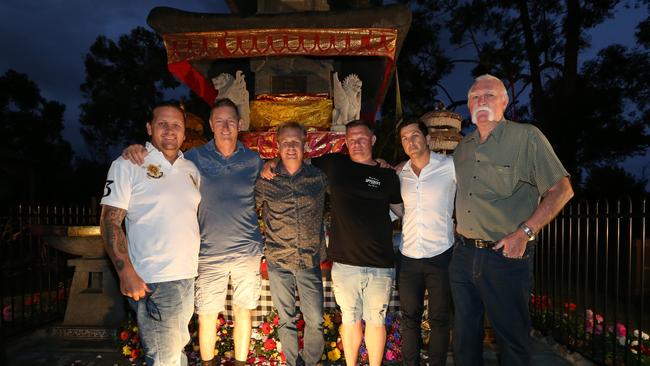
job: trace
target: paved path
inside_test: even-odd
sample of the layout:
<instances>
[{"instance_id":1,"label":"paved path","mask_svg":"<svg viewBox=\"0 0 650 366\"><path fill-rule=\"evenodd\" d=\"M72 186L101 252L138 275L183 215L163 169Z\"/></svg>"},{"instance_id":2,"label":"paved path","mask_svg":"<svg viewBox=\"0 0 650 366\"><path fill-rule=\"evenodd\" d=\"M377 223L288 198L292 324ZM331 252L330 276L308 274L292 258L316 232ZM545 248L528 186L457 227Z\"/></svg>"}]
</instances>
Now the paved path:
<instances>
[{"instance_id":1,"label":"paved path","mask_svg":"<svg viewBox=\"0 0 650 366\"><path fill-rule=\"evenodd\" d=\"M50 329L36 331L29 335L13 340L6 345L7 366L115 366L132 365L129 361L119 353L117 341L110 340L98 341L70 340L62 339L53 335ZM535 338L532 366L563 366L572 364L553 351L552 347L540 338ZM485 366L498 366L498 352L495 344L485 344ZM454 366L453 355L450 351L447 365ZM579 365L590 365L587 361L582 360Z\"/></svg>"}]
</instances>

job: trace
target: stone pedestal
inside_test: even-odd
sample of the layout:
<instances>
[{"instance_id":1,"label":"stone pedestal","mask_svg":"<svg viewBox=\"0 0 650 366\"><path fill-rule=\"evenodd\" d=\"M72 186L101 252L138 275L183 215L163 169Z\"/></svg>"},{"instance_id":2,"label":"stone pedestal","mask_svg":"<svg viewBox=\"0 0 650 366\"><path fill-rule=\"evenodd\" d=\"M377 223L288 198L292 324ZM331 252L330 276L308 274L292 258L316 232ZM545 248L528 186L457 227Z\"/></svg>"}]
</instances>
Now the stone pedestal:
<instances>
[{"instance_id":1,"label":"stone pedestal","mask_svg":"<svg viewBox=\"0 0 650 366\"><path fill-rule=\"evenodd\" d=\"M103 339L111 339L126 317L124 299L119 290L119 286L117 277L112 270L112 265L107 257L103 247L103 242L98 226L72 226L34 225L32 229L33 234L42 237L46 244L64 252L82 257L68 260L68 265L75 268L63 323L54 327L54 334L66 338Z\"/></svg>"},{"instance_id":2,"label":"stone pedestal","mask_svg":"<svg viewBox=\"0 0 650 366\"><path fill-rule=\"evenodd\" d=\"M119 327L125 318L124 299L119 290L119 286L108 259L95 259L80 258L68 260L68 265L76 267L71 287L63 325L68 326L84 326L114 328Z\"/></svg>"}]
</instances>

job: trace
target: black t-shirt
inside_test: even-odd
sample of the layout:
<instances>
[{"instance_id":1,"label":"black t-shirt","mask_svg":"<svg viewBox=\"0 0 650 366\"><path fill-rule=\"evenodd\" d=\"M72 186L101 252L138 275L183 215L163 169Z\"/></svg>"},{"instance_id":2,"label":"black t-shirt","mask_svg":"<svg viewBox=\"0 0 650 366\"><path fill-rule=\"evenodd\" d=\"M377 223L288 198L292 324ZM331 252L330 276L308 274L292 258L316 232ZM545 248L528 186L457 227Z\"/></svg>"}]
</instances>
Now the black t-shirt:
<instances>
[{"instance_id":1,"label":"black t-shirt","mask_svg":"<svg viewBox=\"0 0 650 366\"><path fill-rule=\"evenodd\" d=\"M329 185L332 220L328 256L332 261L355 266L388 268L394 266L394 256L392 240L392 226L389 214L389 204L402 202L398 177L394 170L381 168L377 165L373 166L353 162L347 155L331 154L311 160L313 164L321 169L327 176Z\"/></svg>"}]
</instances>

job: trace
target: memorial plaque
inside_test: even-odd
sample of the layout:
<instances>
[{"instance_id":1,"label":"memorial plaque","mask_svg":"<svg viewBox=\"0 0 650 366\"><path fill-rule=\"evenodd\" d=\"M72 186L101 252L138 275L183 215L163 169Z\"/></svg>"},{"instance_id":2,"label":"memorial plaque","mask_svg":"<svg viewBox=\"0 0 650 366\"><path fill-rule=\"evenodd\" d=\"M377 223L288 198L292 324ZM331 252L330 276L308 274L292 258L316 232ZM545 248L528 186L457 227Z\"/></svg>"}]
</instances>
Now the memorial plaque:
<instances>
[{"instance_id":1,"label":"memorial plaque","mask_svg":"<svg viewBox=\"0 0 650 366\"><path fill-rule=\"evenodd\" d=\"M271 91L273 94L290 93L307 93L307 75L276 75L272 77L272 82Z\"/></svg>"}]
</instances>

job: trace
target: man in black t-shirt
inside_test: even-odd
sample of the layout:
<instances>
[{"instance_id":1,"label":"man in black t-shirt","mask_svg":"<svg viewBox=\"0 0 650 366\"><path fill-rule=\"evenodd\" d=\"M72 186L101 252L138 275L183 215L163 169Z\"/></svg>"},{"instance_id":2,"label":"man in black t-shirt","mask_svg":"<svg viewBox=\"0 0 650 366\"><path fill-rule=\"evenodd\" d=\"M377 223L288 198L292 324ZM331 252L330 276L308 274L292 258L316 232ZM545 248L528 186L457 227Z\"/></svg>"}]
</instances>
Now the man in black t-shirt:
<instances>
[{"instance_id":1,"label":"man in black t-shirt","mask_svg":"<svg viewBox=\"0 0 650 366\"><path fill-rule=\"evenodd\" d=\"M332 222L330 242L327 252L328 258L333 261L332 276L335 298L342 311L342 326L341 333L346 362L349 366L356 364L363 336L361 320L365 320L365 342L368 352L370 366L379 366L382 362L386 337L385 318L393 287L394 271L394 255L392 243L392 227L389 215L389 205L401 202L399 180L394 170L380 167L372 156L372 148L376 139L369 125L362 121L352 121L346 125L346 144L350 155L334 154L312 159L312 164L323 170L327 176L332 210ZM267 164L261 175L270 179L271 164Z\"/></svg>"}]
</instances>

